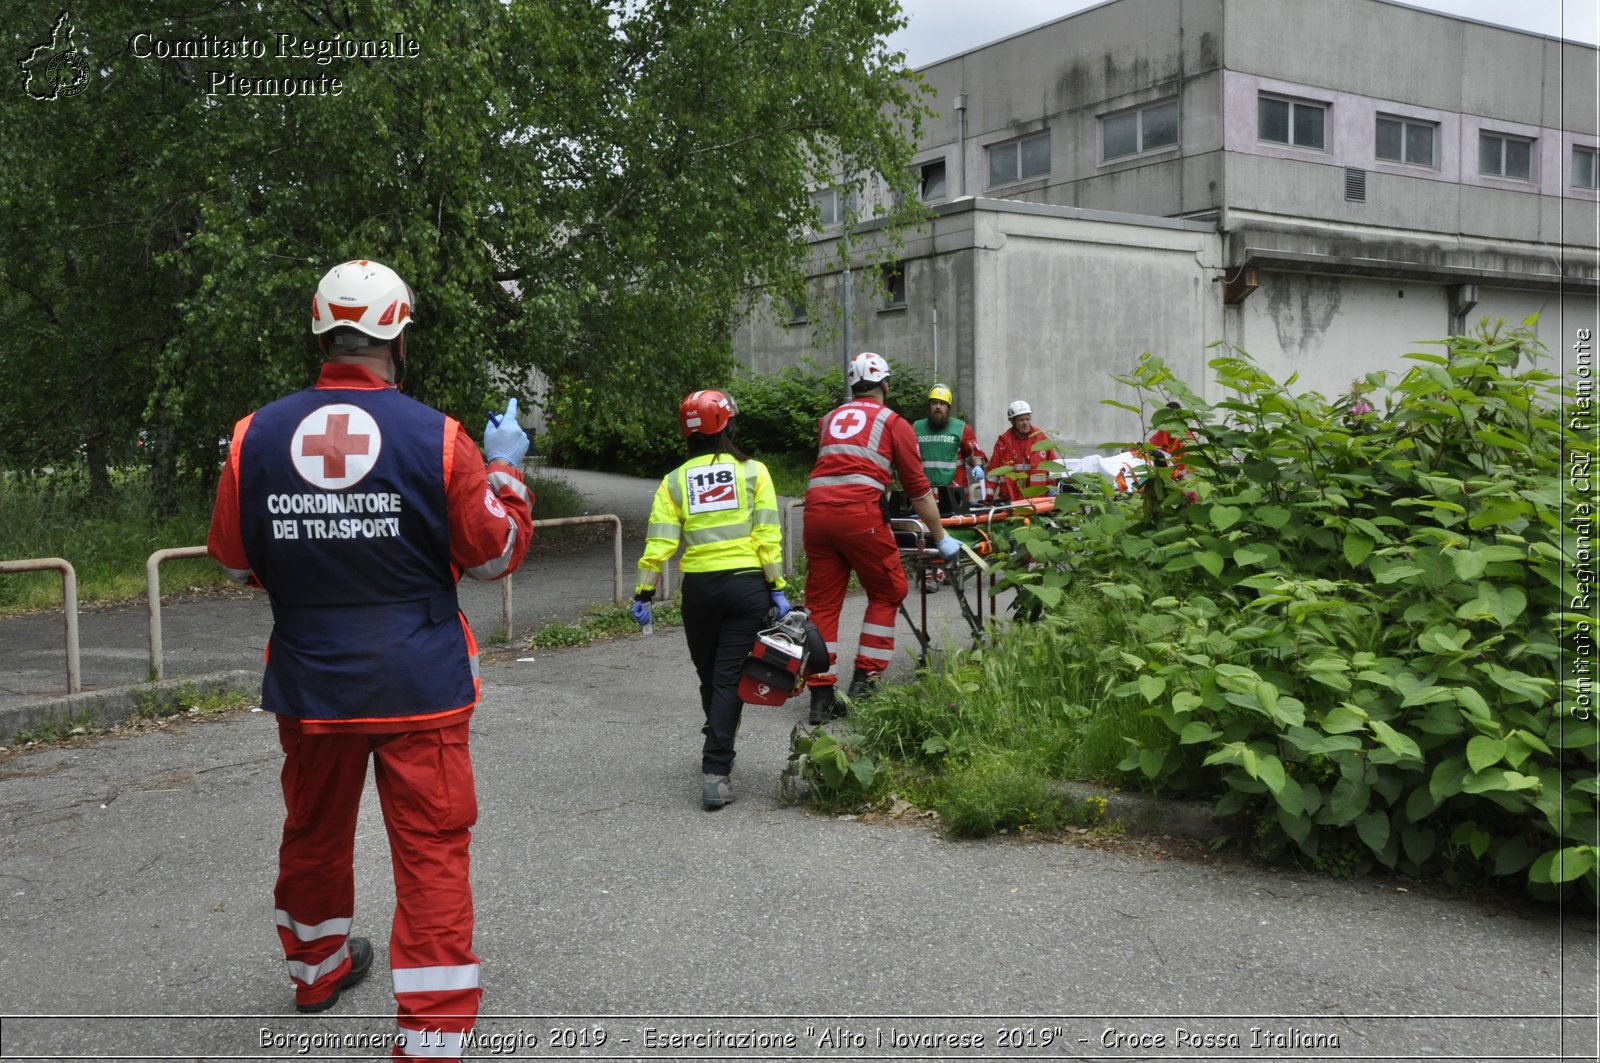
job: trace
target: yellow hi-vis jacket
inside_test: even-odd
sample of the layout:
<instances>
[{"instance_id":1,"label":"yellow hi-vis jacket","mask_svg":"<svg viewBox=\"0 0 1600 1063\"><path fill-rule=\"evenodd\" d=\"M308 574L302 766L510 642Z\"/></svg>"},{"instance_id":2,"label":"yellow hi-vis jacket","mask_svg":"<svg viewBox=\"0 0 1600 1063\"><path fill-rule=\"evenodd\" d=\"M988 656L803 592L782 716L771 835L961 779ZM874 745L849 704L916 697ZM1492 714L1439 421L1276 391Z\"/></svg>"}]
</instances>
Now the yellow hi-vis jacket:
<instances>
[{"instance_id":1,"label":"yellow hi-vis jacket","mask_svg":"<svg viewBox=\"0 0 1600 1063\"><path fill-rule=\"evenodd\" d=\"M637 591L655 590L662 564L675 554L681 541L686 548L679 568L685 573L759 568L771 588L783 589L781 527L776 493L767 468L757 460L738 461L725 452L695 456L664 477L655 494L649 518L645 550L639 562Z\"/></svg>"}]
</instances>

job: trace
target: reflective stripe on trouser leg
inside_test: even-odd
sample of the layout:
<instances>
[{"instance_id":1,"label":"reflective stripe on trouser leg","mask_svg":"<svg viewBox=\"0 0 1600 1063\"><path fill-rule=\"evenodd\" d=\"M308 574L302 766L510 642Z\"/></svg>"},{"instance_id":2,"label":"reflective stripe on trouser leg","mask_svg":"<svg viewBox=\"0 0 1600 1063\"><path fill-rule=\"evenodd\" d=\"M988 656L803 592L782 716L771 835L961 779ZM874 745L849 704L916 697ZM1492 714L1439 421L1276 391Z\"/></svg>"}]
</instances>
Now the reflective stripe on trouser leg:
<instances>
[{"instance_id":1,"label":"reflective stripe on trouser leg","mask_svg":"<svg viewBox=\"0 0 1600 1063\"><path fill-rule=\"evenodd\" d=\"M863 623L856 668L863 671L877 673L885 671L892 660L895 648L894 607L885 607L881 603L869 601L866 619ZM873 623L871 619L875 613L881 614L885 608L888 612L888 624Z\"/></svg>"},{"instance_id":2,"label":"reflective stripe on trouser leg","mask_svg":"<svg viewBox=\"0 0 1600 1063\"><path fill-rule=\"evenodd\" d=\"M803 537L807 568L805 605L810 610L811 619L829 650L829 665L827 670L807 678L810 687L835 685L839 621L852 568L841 542L860 535L870 507L851 505L813 507L806 515ZM879 519L875 503L869 510L873 518Z\"/></svg>"},{"instance_id":3,"label":"reflective stripe on trouser leg","mask_svg":"<svg viewBox=\"0 0 1600 1063\"><path fill-rule=\"evenodd\" d=\"M867 600L855 669L876 673L887 669L892 660L895 646L896 611L908 592L908 585L899 552L887 523L883 523L879 534L860 537L853 541L850 560L867 595Z\"/></svg>"},{"instance_id":4,"label":"reflective stripe on trouser leg","mask_svg":"<svg viewBox=\"0 0 1600 1063\"><path fill-rule=\"evenodd\" d=\"M460 1037L474 1026L481 996L478 960L472 949L474 919L469 874L469 844L477 808L467 737L466 721L443 728L377 737L375 777L389 838L396 888L396 910L390 941L390 960L400 1028L426 1032L427 1037L413 1044L403 1055L432 1059L457 1057Z\"/></svg>"},{"instance_id":5,"label":"reflective stripe on trouser leg","mask_svg":"<svg viewBox=\"0 0 1600 1063\"><path fill-rule=\"evenodd\" d=\"M371 739L370 735L306 734L297 720L279 717L279 736L285 759L281 775L286 812L279 854L279 873L274 892L276 925L298 1004L314 1004L327 998L348 969L347 936L351 927L354 898L353 854L354 838Z\"/></svg>"}]
</instances>

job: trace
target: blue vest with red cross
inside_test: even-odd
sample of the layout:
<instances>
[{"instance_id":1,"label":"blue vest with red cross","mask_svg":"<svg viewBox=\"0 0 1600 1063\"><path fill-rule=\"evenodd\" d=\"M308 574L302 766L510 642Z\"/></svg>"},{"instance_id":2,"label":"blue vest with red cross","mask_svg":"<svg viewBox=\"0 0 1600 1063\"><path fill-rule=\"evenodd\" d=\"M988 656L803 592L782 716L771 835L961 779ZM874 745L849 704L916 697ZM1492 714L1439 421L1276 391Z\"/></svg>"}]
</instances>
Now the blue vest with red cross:
<instances>
[{"instance_id":1,"label":"blue vest with red cross","mask_svg":"<svg viewBox=\"0 0 1600 1063\"><path fill-rule=\"evenodd\" d=\"M325 389L302 390L256 411L243 437L238 462L241 536L252 569L271 597L274 621L263 688L264 709L309 721L427 717L475 702L475 669L459 610L451 561L444 461L446 416L393 390Z\"/></svg>"}]
</instances>

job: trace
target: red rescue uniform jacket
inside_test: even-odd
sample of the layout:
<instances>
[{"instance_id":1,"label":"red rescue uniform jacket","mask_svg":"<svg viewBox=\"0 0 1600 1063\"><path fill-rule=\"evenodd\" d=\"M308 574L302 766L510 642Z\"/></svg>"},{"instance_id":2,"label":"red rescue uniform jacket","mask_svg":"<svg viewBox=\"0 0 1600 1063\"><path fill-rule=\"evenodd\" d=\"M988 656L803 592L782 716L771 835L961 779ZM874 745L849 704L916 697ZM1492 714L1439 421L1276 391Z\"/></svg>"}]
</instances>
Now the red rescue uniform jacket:
<instances>
[{"instance_id":1,"label":"red rescue uniform jacket","mask_svg":"<svg viewBox=\"0 0 1600 1063\"><path fill-rule=\"evenodd\" d=\"M908 499L917 500L933 491L924 472L917 441L911 423L873 398L858 398L835 409L821 419L818 428L819 452L804 499L808 511L815 507L865 501L876 502L887 491L897 474Z\"/></svg>"},{"instance_id":2,"label":"red rescue uniform jacket","mask_svg":"<svg viewBox=\"0 0 1600 1063\"><path fill-rule=\"evenodd\" d=\"M1025 487L1048 486L1052 473L1038 468L1044 461L1060 461L1059 453L1051 446L1034 450L1034 444L1049 438L1042 429L1034 428L1026 438L1019 437L1014 430L1008 429L999 436L991 451L989 480L996 492L996 500L1002 502L1017 501L1024 497L1022 491ZM996 473L1008 466L1015 472L1025 474L1025 479L1021 482Z\"/></svg>"}]
</instances>

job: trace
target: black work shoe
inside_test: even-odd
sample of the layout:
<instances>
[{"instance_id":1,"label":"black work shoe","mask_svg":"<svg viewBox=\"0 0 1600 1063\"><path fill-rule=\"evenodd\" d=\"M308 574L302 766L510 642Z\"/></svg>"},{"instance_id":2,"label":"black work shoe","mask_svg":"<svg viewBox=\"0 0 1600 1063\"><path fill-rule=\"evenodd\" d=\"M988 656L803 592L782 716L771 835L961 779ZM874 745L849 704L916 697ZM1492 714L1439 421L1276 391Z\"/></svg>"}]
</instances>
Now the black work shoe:
<instances>
[{"instance_id":1,"label":"black work shoe","mask_svg":"<svg viewBox=\"0 0 1600 1063\"><path fill-rule=\"evenodd\" d=\"M810 709L808 720L809 726L818 726L840 714L833 685L812 687L811 694Z\"/></svg>"},{"instance_id":2,"label":"black work shoe","mask_svg":"<svg viewBox=\"0 0 1600 1063\"><path fill-rule=\"evenodd\" d=\"M367 976L372 963L373 953L370 941L363 937L351 937L347 939L350 956L350 966L347 972L338 982L329 996L324 1000L308 1004L296 1003L297 1010L302 1013L319 1013L333 1008L338 1002L343 991L358 984Z\"/></svg>"},{"instance_id":3,"label":"black work shoe","mask_svg":"<svg viewBox=\"0 0 1600 1063\"><path fill-rule=\"evenodd\" d=\"M871 696L877 691L878 679L876 674L858 670L854 674L845 698L852 704L857 703Z\"/></svg>"}]
</instances>

